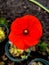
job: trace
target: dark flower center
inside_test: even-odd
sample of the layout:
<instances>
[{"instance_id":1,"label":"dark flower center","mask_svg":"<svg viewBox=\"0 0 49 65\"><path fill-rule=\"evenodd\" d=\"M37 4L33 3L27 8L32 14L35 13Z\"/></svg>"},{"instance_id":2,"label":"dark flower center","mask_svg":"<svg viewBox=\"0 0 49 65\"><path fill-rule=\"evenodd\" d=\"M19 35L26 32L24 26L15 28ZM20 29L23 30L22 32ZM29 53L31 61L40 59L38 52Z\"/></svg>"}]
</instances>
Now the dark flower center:
<instances>
[{"instance_id":1,"label":"dark flower center","mask_svg":"<svg viewBox=\"0 0 49 65\"><path fill-rule=\"evenodd\" d=\"M29 34L29 30L28 29L24 29L23 32L24 35L28 35Z\"/></svg>"}]
</instances>

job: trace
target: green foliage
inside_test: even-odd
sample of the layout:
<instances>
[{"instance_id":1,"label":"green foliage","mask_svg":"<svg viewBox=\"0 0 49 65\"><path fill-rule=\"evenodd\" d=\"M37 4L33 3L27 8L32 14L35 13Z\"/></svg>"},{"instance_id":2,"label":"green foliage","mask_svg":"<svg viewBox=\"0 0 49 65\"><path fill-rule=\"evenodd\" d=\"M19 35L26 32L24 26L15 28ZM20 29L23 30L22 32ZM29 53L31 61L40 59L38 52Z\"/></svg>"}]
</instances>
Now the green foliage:
<instances>
[{"instance_id":1,"label":"green foliage","mask_svg":"<svg viewBox=\"0 0 49 65\"><path fill-rule=\"evenodd\" d=\"M47 12L49 13L49 9L48 9L37 1L35 0L28 0L30 1L37 5L43 9Z\"/></svg>"},{"instance_id":2,"label":"green foliage","mask_svg":"<svg viewBox=\"0 0 49 65\"><path fill-rule=\"evenodd\" d=\"M0 17L0 24L5 25L8 27L9 26L8 22L4 17Z\"/></svg>"},{"instance_id":3,"label":"green foliage","mask_svg":"<svg viewBox=\"0 0 49 65\"><path fill-rule=\"evenodd\" d=\"M38 48L39 47L41 51L46 51L47 44L44 42L42 42L38 44Z\"/></svg>"}]
</instances>

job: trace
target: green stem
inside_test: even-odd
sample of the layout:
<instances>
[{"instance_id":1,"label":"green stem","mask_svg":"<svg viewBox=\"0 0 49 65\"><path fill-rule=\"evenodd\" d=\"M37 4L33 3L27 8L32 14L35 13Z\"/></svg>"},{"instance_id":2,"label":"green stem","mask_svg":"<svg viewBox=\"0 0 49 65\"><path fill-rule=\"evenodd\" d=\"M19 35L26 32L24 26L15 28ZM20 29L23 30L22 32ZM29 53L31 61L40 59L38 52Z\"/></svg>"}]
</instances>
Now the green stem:
<instances>
[{"instance_id":1,"label":"green stem","mask_svg":"<svg viewBox=\"0 0 49 65\"><path fill-rule=\"evenodd\" d=\"M41 4L38 2L34 0L28 0L34 3L42 8L49 13L49 10Z\"/></svg>"}]
</instances>

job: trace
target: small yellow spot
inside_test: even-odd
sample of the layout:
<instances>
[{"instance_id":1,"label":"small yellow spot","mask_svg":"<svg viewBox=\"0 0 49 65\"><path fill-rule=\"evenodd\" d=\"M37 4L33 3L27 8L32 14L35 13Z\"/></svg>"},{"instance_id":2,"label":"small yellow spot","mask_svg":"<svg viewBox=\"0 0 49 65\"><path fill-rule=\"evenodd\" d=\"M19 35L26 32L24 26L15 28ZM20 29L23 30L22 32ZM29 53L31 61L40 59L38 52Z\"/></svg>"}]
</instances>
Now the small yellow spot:
<instances>
[{"instance_id":1,"label":"small yellow spot","mask_svg":"<svg viewBox=\"0 0 49 65\"><path fill-rule=\"evenodd\" d=\"M24 33L28 33L28 30L24 30Z\"/></svg>"}]
</instances>

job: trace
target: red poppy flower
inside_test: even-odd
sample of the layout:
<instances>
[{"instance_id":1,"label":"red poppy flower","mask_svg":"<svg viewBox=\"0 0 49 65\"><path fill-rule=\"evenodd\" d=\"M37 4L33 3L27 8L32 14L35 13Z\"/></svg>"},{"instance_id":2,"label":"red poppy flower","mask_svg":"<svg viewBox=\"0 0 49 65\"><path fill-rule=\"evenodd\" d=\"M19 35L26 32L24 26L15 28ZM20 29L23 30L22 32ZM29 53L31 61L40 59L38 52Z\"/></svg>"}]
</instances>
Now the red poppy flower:
<instances>
[{"instance_id":1,"label":"red poppy flower","mask_svg":"<svg viewBox=\"0 0 49 65\"><path fill-rule=\"evenodd\" d=\"M39 20L37 20L39 19L34 16L30 15L25 15L25 16L15 19L12 23L10 29L11 31L8 38L9 38L9 39L17 48L25 50L24 49L30 48L28 47L33 46L37 44L38 44L39 41L42 35L42 26Z\"/></svg>"}]
</instances>

